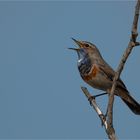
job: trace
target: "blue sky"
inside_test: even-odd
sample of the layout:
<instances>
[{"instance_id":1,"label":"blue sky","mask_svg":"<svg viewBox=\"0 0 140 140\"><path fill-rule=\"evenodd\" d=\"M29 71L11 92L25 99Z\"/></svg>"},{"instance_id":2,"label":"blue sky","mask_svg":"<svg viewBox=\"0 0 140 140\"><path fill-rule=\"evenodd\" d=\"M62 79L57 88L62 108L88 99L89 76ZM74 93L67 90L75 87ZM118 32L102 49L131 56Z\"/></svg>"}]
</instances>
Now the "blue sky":
<instances>
[{"instance_id":1,"label":"blue sky","mask_svg":"<svg viewBox=\"0 0 140 140\"><path fill-rule=\"evenodd\" d=\"M18 138L29 138L60 139L100 139L107 138L103 128L101 127L101 123L95 111L92 109L81 91L80 86L86 86L94 94L102 93L103 92L90 87L82 81L82 80L77 69L77 54L70 51L67 48L76 46L71 39L71 37L81 40L89 41L97 45L106 61L115 69L116 69L123 53L129 41L130 33L133 19L135 3L134 1L51 1L40 1L21 2L11 1L7 2L1 1L0 4L0 113L0 139L7 138L11 139ZM114 125L118 138L123 139L140 139L140 117L133 114L118 97L116 97L114 107ZM138 47L134 49L127 62L124 70L121 76L132 95L140 102L139 87L140 80L139 75L140 67L139 63L140 55L139 56L140 48ZM107 97L100 97L97 102L105 113L107 101Z\"/></svg>"}]
</instances>

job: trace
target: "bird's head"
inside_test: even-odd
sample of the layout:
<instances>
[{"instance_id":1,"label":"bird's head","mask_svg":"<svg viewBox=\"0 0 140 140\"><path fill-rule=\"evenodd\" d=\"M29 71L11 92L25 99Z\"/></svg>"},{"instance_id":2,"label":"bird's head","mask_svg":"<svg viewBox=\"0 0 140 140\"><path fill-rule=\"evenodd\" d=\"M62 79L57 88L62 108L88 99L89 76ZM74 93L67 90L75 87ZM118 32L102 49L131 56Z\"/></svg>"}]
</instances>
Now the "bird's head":
<instances>
[{"instance_id":1,"label":"bird's head","mask_svg":"<svg viewBox=\"0 0 140 140\"><path fill-rule=\"evenodd\" d=\"M76 51L78 55L78 59L80 60L86 57L89 58L95 59L101 57L100 53L96 46L93 44L89 42L85 41L79 41L73 38L72 39L78 46L78 48L68 48Z\"/></svg>"}]
</instances>

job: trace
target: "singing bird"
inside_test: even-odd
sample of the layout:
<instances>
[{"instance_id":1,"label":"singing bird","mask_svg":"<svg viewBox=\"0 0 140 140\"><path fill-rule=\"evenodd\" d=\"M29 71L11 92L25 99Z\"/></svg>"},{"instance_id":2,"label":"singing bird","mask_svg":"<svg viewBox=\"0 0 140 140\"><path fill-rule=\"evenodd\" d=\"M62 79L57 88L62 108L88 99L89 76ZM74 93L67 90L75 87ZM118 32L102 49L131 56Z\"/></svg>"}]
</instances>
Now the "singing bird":
<instances>
[{"instance_id":1,"label":"singing bird","mask_svg":"<svg viewBox=\"0 0 140 140\"><path fill-rule=\"evenodd\" d=\"M111 68L103 58L100 53L97 47L93 44L89 42L85 41L79 41L75 39L71 38L75 41L74 42L80 47L76 48L68 48L76 51L78 55L78 69L81 76L84 81L92 87L97 89L105 91L106 93L110 93L107 91L110 91L112 86L113 80L114 74L115 76L115 71ZM120 78L117 82L117 86L115 91L115 95L119 96L124 102L131 110L134 113L138 115L140 115L140 105L130 94L125 85L121 79Z\"/></svg>"}]
</instances>

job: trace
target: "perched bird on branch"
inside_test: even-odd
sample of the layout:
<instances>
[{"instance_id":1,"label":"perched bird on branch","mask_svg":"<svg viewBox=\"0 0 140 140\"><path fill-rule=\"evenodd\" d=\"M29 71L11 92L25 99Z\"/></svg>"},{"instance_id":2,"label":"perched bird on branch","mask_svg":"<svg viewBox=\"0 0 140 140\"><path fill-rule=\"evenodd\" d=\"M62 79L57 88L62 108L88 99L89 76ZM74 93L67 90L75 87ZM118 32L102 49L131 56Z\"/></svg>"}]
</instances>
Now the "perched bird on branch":
<instances>
[{"instance_id":1,"label":"perched bird on branch","mask_svg":"<svg viewBox=\"0 0 140 140\"><path fill-rule=\"evenodd\" d=\"M68 48L76 51L78 55L78 68L81 76L84 81L92 87L98 89L105 91L106 93L110 93L110 92L112 85L115 72L105 61L101 55L97 47L93 44L89 42L85 41L79 41L72 38L74 41L79 47L77 48ZM125 85L121 79L120 78L117 82L117 86L115 91L115 95L119 96L124 102L132 111L134 113L138 115L140 115L140 105L130 94Z\"/></svg>"}]
</instances>

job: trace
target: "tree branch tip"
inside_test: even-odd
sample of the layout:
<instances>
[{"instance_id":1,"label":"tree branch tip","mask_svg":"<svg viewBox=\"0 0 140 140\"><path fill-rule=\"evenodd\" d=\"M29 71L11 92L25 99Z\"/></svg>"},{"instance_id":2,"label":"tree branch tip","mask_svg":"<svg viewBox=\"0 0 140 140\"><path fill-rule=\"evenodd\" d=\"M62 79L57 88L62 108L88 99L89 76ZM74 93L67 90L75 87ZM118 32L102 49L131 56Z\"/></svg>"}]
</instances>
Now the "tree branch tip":
<instances>
[{"instance_id":1,"label":"tree branch tip","mask_svg":"<svg viewBox=\"0 0 140 140\"><path fill-rule=\"evenodd\" d=\"M92 96L91 95L87 89L86 87L81 86L81 88L83 92L88 99Z\"/></svg>"}]
</instances>

